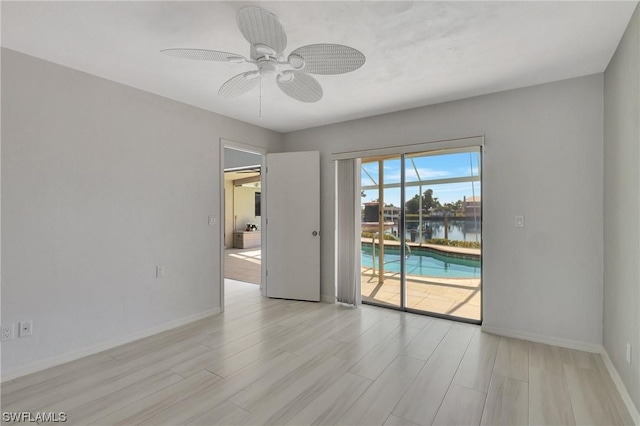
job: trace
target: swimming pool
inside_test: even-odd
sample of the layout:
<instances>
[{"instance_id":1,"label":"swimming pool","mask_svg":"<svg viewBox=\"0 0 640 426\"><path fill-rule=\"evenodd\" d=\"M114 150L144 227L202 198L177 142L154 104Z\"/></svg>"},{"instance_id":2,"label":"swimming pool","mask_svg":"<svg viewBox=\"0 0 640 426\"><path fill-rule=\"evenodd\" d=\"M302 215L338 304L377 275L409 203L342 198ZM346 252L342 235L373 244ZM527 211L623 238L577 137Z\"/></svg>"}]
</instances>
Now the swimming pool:
<instances>
[{"instance_id":1,"label":"swimming pool","mask_svg":"<svg viewBox=\"0 0 640 426\"><path fill-rule=\"evenodd\" d=\"M427 251L419 251L414 249L406 262L406 274L411 275L429 277L452 278L481 278L481 262L478 260L456 258ZM392 272L400 272L400 254L398 249L394 248L385 248L385 271ZM361 262L362 267L372 268L372 261L371 246L363 245L361 251ZM376 268L378 265L376 249Z\"/></svg>"}]
</instances>

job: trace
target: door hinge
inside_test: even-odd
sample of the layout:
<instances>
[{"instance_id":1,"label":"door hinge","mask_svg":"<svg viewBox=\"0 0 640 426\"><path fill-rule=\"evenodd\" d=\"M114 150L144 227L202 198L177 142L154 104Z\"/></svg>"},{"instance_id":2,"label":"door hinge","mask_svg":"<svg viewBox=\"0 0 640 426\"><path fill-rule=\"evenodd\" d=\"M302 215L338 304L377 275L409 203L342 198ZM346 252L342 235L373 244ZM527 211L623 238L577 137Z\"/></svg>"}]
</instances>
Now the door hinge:
<instances>
[{"instance_id":1,"label":"door hinge","mask_svg":"<svg viewBox=\"0 0 640 426\"><path fill-rule=\"evenodd\" d=\"M269 220L267 217L266 222L267 226L269 224Z\"/></svg>"},{"instance_id":2,"label":"door hinge","mask_svg":"<svg viewBox=\"0 0 640 426\"><path fill-rule=\"evenodd\" d=\"M268 276L268 270L266 270L266 276Z\"/></svg>"},{"instance_id":3,"label":"door hinge","mask_svg":"<svg viewBox=\"0 0 640 426\"><path fill-rule=\"evenodd\" d=\"M264 169L266 169L266 173L268 173L268 166Z\"/></svg>"}]
</instances>

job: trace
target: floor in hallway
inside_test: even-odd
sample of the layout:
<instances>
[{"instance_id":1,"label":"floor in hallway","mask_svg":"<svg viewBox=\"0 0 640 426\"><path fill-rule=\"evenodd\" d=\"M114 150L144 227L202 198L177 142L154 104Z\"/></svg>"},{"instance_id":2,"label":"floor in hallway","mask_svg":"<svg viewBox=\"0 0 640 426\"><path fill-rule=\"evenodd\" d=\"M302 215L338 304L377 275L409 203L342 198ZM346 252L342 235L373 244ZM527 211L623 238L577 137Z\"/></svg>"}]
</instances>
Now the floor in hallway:
<instances>
[{"instance_id":1,"label":"floor in hallway","mask_svg":"<svg viewBox=\"0 0 640 426\"><path fill-rule=\"evenodd\" d=\"M243 249L233 248L225 250L225 278L259 285L261 281L261 247L255 248Z\"/></svg>"}]
</instances>

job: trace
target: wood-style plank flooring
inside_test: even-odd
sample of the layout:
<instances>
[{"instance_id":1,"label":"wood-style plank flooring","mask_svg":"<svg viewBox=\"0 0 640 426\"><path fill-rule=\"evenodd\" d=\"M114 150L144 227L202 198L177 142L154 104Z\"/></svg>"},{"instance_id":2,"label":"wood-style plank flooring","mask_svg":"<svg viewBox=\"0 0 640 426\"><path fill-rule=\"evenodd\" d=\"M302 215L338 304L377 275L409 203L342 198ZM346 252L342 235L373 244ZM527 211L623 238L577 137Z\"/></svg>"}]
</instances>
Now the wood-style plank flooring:
<instances>
[{"instance_id":1,"label":"wood-style plank flooring","mask_svg":"<svg viewBox=\"0 0 640 426\"><path fill-rule=\"evenodd\" d=\"M245 249L231 248L225 249L225 278L259 285L261 281L261 247Z\"/></svg>"},{"instance_id":2,"label":"wood-style plank flooring","mask_svg":"<svg viewBox=\"0 0 640 426\"><path fill-rule=\"evenodd\" d=\"M134 424L309 425L313 424L388 425L510 425L631 424L631 419L599 355L533 343L482 333L479 327L369 306L355 309L336 304L311 303L262 298L256 285L229 281L226 286L226 312L222 314L72 362L2 384L2 411L66 412L69 424L88 425Z\"/></svg>"}]
</instances>

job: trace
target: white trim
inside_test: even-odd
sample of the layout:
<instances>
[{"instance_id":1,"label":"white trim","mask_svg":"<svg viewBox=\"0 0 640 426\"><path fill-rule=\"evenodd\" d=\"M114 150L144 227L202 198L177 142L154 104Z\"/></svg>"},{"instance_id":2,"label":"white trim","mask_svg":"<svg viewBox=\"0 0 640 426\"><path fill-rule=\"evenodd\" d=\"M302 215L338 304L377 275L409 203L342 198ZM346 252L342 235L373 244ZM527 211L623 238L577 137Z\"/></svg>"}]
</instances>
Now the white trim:
<instances>
[{"instance_id":1,"label":"white trim","mask_svg":"<svg viewBox=\"0 0 640 426\"><path fill-rule=\"evenodd\" d=\"M344 152L331 153L331 160L336 160L358 158L386 155L403 154L409 154L422 151L447 150L459 148L469 148L473 147L484 146L484 136L473 136L471 137L447 140L442 140L413 144L373 149Z\"/></svg>"},{"instance_id":2,"label":"white trim","mask_svg":"<svg viewBox=\"0 0 640 426\"><path fill-rule=\"evenodd\" d=\"M236 150L241 151L252 154L266 155L267 151L265 148L231 140L223 138L220 138L221 144L223 147L227 147Z\"/></svg>"},{"instance_id":3,"label":"white trim","mask_svg":"<svg viewBox=\"0 0 640 426\"><path fill-rule=\"evenodd\" d=\"M529 333L484 325L481 325L481 331L502 336L519 339L556 346L584 351L598 354L602 353L603 349L602 345L584 342Z\"/></svg>"},{"instance_id":4,"label":"white trim","mask_svg":"<svg viewBox=\"0 0 640 426\"><path fill-rule=\"evenodd\" d=\"M216 308L182 318L148 329L132 333L123 337L63 354L33 363L29 365L12 370L2 375L1 381L5 382L33 373L53 367L113 348L147 337L191 323L220 313L220 307Z\"/></svg>"},{"instance_id":5,"label":"white trim","mask_svg":"<svg viewBox=\"0 0 640 426\"><path fill-rule=\"evenodd\" d=\"M224 139L220 139L219 150L219 232L219 271L219 283L220 287L219 292L219 302L221 312L224 312L224 301L225 273L226 239L226 222L225 209L226 205L225 182L225 172L224 168L225 160L225 143Z\"/></svg>"},{"instance_id":6,"label":"white trim","mask_svg":"<svg viewBox=\"0 0 640 426\"><path fill-rule=\"evenodd\" d=\"M325 303L335 304L336 302L336 297L333 295L322 295L321 293L320 298L320 302Z\"/></svg>"},{"instance_id":7,"label":"white trim","mask_svg":"<svg viewBox=\"0 0 640 426\"><path fill-rule=\"evenodd\" d=\"M626 407L630 414L635 425L640 425L640 414L633 401L620 376L610 358L607 351L603 348L601 355L604 363Z\"/></svg>"}]
</instances>

